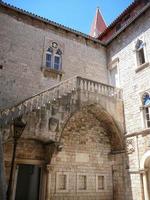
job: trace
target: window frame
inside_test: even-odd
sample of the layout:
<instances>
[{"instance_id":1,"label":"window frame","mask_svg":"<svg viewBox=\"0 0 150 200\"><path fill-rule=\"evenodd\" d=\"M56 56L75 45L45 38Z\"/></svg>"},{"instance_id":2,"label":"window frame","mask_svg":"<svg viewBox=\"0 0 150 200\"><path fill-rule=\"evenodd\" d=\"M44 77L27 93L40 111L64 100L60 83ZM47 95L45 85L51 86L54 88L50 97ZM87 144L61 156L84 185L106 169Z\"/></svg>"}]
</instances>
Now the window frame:
<instances>
[{"instance_id":1,"label":"window frame","mask_svg":"<svg viewBox=\"0 0 150 200\"><path fill-rule=\"evenodd\" d=\"M47 51L46 52L46 68L47 68L51 69L53 65L53 60L52 62L53 54L54 53ZM48 61L47 60L47 55L51 55L51 59L50 66L47 65Z\"/></svg>"},{"instance_id":2,"label":"window frame","mask_svg":"<svg viewBox=\"0 0 150 200\"><path fill-rule=\"evenodd\" d=\"M69 173L67 172L56 172L56 193L67 193L69 190ZM66 177L66 189L59 189L59 176L61 175L65 175Z\"/></svg>"},{"instance_id":3,"label":"window frame","mask_svg":"<svg viewBox=\"0 0 150 200\"><path fill-rule=\"evenodd\" d=\"M144 48L145 45L143 41L144 40L138 39L135 46L136 55L137 66L140 66L146 63L145 51ZM141 52L143 55L142 56L144 60L144 62L141 62L141 57L140 59L141 56ZM136 45L139 43L137 42L141 42L141 44L139 44L139 47L136 47Z\"/></svg>"},{"instance_id":4,"label":"window frame","mask_svg":"<svg viewBox=\"0 0 150 200\"><path fill-rule=\"evenodd\" d=\"M115 87L119 88L120 86L120 75L119 71L120 73L119 68L119 58L116 58L108 64L108 70L109 84L113 86L114 87ZM117 74L117 80L115 80L116 84L117 85L113 85L112 83L112 79L111 72L114 68L116 68Z\"/></svg>"},{"instance_id":5,"label":"window frame","mask_svg":"<svg viewBox=\"0 0 150 200\"><path fill-rule=\"evenodd\" d=\"M62 56L61 55L56 53L53 58L54 62L53 63L54 70L60 71L62 67L62 63L61 65L62 61ZM56 56L58 59L59 57L59 60L58 69L55 68L55 64L57 64L55 61Z\"/></svg>"},{"instance_id":6,"label":"window frame","mask_svg":"<svg viewBox=\"0 0 150 200\"><path fill-rule=\"evenodd\" d=\"M45 60L44 64L44 68L48 70L53 70L57 72L62 71L62 52L60 48L58 47L59 48L54 48L50 46L49 46L46 51L44 55L45 57L44 62ZM51 62L47 59L47 55L51 55ZM56 56L58 59L59 57L59 61L58 63L56 62L55 61ZM51 49L51 51L48 50ZM50 64L47 64L48 63Z\"/></svg>"},{"instance_id":7,"label":"window frame","mask_svg":"<svg viewBox=\"0 0 150 200\"><path fill-rule=\"evenodd\" d=\"M80 193L81 191L81 193L89 191L88 190L88 174L84 173L77 173L77 192ZM86 189L80 189L79 186L79 177L81 176L85 176L86 178Z\"/></svg>"},{"instance_id":8,"label":"window frame","mask_svg":"<svg viewBox=\"0 0 150 200\"><path fill-rule=\"evenodd\" d=\"M150 128L150 104L146 105L144 105L144 99L146 95L149 96L148 98L150 99L150 93L148 92L144 92L144 94L142 96L142 103L143 113L144 127L146 128ZM149 119L147 119L148 116ZM148 109L148 113L147 111Z\"/></svg>"},{"instance_id":9,"label":"window frame","mask_svg":"<svg viewBox=\"0 0 150 200\"><path fill-rule=\"evenodd\" d=\"M142 37L137 38L135 42L134 41L134 45L135 61L135 67L136 65L135 70L136 73L141 70L147 67L149 64L147 57L146 43L145 42L144 36L140 36ZM140 63L140 58L139 53L141 50L142 49L143 51L144 57L144 61L146 62ZM140 42L141 40L142 44L141 43L142 47L138 46L140 47L136 47L138 43L139 40Z\"/></svg>"},{"instance_id":10,"label":"window frame","mask_svg":"<svg viewBox=\"0 0 150 200\"><path fill-rule=\"evenodd\" d=\"M106 190L106 175L104 174L96 174L96 192L105 192ZM100 176L104 178L103 182L104 181L104 182L103 185L104 183L104 188L103 189L99 189L98 184L98 177Z\"/></svg>"}]
</instances>

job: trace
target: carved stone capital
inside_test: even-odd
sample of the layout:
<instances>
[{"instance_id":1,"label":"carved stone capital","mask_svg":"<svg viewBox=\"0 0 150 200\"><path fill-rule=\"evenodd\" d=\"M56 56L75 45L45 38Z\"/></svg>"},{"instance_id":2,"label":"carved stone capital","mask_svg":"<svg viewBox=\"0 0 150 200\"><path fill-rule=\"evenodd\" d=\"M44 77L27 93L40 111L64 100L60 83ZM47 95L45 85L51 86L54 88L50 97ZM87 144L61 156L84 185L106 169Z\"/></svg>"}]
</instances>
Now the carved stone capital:
<instances>
[{"instance_id":1,"label":"carved stone capital","mask_svg":"<svg viewBox=\"0 0 150 200\"><path fill-rule=\"evenodd\" d=\"M49 174L50 172L51 171L53 170L53 166L51 165L46 165L46 170Z\"/></svg>"}]
</instances>

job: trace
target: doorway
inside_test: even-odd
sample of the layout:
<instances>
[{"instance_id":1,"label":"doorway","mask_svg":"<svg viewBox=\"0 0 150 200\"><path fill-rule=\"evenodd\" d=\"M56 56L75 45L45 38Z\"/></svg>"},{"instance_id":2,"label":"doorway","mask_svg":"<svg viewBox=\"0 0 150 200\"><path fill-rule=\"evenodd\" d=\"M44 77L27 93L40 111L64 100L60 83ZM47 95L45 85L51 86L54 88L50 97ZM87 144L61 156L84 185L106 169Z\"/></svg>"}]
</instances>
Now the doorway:
<instances>
[{"instance_id":1,"label":"doorway","mask_svg":"<svg viewBox=\"0 0 150 200\"><path fill-rule=\"evenodd\" d=\"M15 200L39 200L40 198L40 190L41 172L41 167L36 165L26 164L19 164L17 167L18 172L17 179L16 187Z\"/></svg>"}]
</instances>

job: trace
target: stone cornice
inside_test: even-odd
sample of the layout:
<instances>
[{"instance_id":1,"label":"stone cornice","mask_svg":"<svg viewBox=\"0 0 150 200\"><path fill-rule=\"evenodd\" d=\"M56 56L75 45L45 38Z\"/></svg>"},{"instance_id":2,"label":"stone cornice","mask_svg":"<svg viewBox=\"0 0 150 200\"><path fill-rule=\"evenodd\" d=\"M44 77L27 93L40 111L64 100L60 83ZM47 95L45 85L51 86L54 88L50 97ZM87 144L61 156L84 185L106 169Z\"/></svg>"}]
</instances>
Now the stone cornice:
<instances>
[{"instance_id":1,"label":"stone cornice","mask_svg":"<svg viewBox=\"0 0 150 200\"><path fill-rule=\"evenodd\" d=\"M140 135L146 135L150 134L150 128L149 128L135 132L129 133L125 135L125 138L132 137Z\"/></svg>"}]
</instances>

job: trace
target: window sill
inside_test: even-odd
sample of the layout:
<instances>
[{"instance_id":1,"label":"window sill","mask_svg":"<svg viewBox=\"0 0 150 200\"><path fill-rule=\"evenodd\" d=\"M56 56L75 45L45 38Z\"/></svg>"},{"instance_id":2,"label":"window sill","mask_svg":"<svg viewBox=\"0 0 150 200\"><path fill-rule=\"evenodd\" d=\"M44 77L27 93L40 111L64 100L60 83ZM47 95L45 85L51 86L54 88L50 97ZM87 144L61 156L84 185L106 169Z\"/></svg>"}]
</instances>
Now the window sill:
<instances>
[{"instance_id":1,"label":"window sill","mask_svg":"<svg viewBox=\"0 0 150 200\"><path fill-rule=\"evenodd\" d=\"M143 64L138 66L136 70L135 71L136 73L140 71L149 66L149 62L147 62Z\"/></svg>"},{"instance_id":2,"label":"window sill","mask_svg":"<svg viewBox=\"0 0 150 200\"><path fill-rule=\"evenodd\" d=\"M61 78L64 73L62 70L57 70L44 67L43 69L42 67L42 70L45 78L46 77L50 77L56 79L59 77L61 81Z\"/></svg>"}]
</instances>

